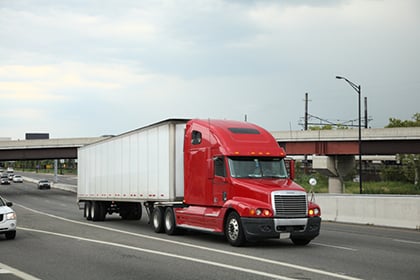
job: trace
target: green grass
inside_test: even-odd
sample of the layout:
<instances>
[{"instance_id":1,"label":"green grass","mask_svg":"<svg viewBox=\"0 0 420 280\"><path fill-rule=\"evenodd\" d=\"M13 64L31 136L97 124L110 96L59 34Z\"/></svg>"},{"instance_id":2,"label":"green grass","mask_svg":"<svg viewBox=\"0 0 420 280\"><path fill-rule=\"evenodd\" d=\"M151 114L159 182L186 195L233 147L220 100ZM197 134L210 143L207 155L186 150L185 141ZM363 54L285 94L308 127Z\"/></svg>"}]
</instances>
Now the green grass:
<instances>
[{"instance_id":1,"label":"green grass","mask_svg":"<svg viewBox=\"0 0 420 280\"><path fill-rule=\"evenodd\" d=\"M19 168L15 168L15 170L23 171L28 172L33 172L45 174L54 174L54 169L37 169L39 170L28 168L23 169ZM77 175L77 170L73 169L58 169L58 174L65 175Z\"/></svg>"},{"instance_id":2,"label":"green grass","mask_svg":"<svg viewBox=\"0 0 420 280\"><path fill-rule=\"evenodd\" d=\"M385 181L378 182L362 182L363 192L365 194L390 194L411 195L420 195L420 186L416 186L413 184L407 182ZM346 193L359 193L359 182L345 182Z\"/></svg>"},{"instance_id":3,"label":"green grass","mask_svg":"<svg viewBox=\"0 0 420 280\"><path fill-rule=\"evenodd\" d=\"M363 192L365 194L388 194L411 195L420 195L420 187L408 182L387 181L371 182L362 182ZM310 191L311 187L309 183L309 179L313 177L317 180L317 185L313 188L314 192L319 193L328 193L328 178L319 174L315 173L310 175L301 175L294 180L308 191ZM357 182L349 181L345 181L345 193L352 194L360 194L359 183Z\"/></svg>"}]
</instances>

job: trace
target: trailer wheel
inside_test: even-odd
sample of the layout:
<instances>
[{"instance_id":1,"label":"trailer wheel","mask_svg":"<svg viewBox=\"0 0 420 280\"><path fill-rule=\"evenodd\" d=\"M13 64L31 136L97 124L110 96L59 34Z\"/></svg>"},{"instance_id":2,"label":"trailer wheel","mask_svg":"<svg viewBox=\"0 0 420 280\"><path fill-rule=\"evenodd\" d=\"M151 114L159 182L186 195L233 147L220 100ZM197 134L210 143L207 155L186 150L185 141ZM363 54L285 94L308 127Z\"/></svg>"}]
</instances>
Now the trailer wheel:
<instances>
[{"instance_id":1,"label":"trailer wheel","mask_svg":"<svg viewBox=\"0 0 420 280\"><path fill-rule=\"evenodd\" d=\"M106 212L105 211L104 203L103 203L99 201L93 201L91 206L90 208L91 212L90 210L91 219L94 221L104 221L105 219Z\"/></svg>"},{"instance_id":2,"label":"trailer wheel","mask_svg":"<svg viewBox=\"0 0 420 280\"><path fill-rule=\"evenodd\" d=\"M152 214L152 224L153 228L156 233L160 233L164 232L164 224L163 220L164 214L164 210L162 207L156 206L158 207L154 207Z\"/></svg>"},{"instance_id":3,"label":"trailer wheel","mask_svg":"<svg viewBox=\"0 0 420 280\"><path fill-rule=\"evenodd\" d=\"M91 214L91 202L89 201L85 201L84 210L84 216L87 220L91 220L92 219Z\"/></svg>"},{"instance_id":4,"label":"trailer wheel","mask_svg":"<svg viewBox=\"0 0 420 280\"><path fill-rule=\"evenodd\" d=\"M174 235L178 233L178 231L176 225L175 215L174 211L172 207L167 207L164 214L164 228L165 232L169 235Z\"/></svg>"},{"instance_id":5,"label":"trailer wheel","mask_svg":"<svg viewBox=\"0 0 420 280\"><path fill-rule=\"evenodd\" d=\"M246 240L241 222L240 217L236 212L231 212L228 216L228 217L225 224L225 234L228 241L232 246L241 246L245 244Z\"/></svg>"},{"instance_id":6,"label":"trailer wheel","mask_svg":"<svg viewBox=\"0 0 420 280\"><path fill-rule=\"evenodd\" d=\"M130 210L130 214L129 212L128 219L131 220L140 220L142 215L142 207L140 203L132 203L129 208Z\"/></svg>"}]
</instances>

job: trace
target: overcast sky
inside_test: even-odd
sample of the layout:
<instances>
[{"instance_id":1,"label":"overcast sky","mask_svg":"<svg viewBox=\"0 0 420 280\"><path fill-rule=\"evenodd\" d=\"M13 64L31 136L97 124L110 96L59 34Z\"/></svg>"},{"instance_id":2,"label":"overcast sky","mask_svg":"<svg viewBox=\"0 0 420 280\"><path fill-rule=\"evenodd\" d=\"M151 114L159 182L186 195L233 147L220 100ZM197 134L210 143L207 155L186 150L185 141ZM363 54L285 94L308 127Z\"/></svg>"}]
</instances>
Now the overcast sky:
<instances>
[{"instance_id":1,"label":"overcast sky","mask_svg":"<svg viewBox=\"0 0 420 280\"><path fill-rule=\"evenodd\" d=\"M115 1L59 0L0 0L0 136L23 140L26 132L48 132L51 138L86 137L121 133L169 118L215 118L244 120L246 114L248 121L261 125L271 131L302 129L305 93L309 92L309 113L323 119L343 121L357 119L357 92L343 80L334 79L336 75L341 75L362 86L362 96L368 98L368 114L373 119L368 125L374 128L385 127L390 117L410 120L413 114L420 111L420 0L292 0L288 1L250 0L169 0L155 1L121 0Z\"/></svg>"}]
</instances>

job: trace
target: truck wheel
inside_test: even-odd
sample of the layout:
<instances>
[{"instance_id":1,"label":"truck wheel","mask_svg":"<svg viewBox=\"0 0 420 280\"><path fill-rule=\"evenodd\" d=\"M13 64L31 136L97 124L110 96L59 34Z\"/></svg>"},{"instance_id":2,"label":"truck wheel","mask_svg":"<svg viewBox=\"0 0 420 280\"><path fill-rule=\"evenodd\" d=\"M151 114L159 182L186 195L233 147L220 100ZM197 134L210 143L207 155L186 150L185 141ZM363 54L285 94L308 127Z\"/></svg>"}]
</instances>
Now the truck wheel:
<instances>
[{"instance_id":1,"label":"truck wheel","mask_svg":"<svg viewBox=\"0 0 420 280\"><path fill-rule=\"evenodd\" d=\"M246 240L241 222L240 217L236 212L231 212L228 216L228 217L225 224L225 235L229 243L233 246L241 246L245 244Z\"/></svg>"},{"instance_id":2,"label":"truck wheel","mask_svg":"<svg viewBox=\"0 0 420 280\"><path fill-rule=\"evenodd\" d=\"M311 239L297 238L291 238L292 241L295 245L300 246L304 246L310 243Z\"/></svg>"},{"instance_id":3,"label":"truck wheel","mask_svg":"<svg viewBox=\"0 0 420 280\"><path fill-rule=\"evenodd\" d=\"M167 207L164 214L164 228L165 232L169 235L174 235L178 233L176 225L176 223L174 211L172 207Z\"/></svg>"},{"instance_id":4,"label":"truck wheel","mask_svg":"<svg viewBox=\"0 0 420 280\"><path fill-rule=\"evenodd\" d=\"M99 201L93 201L90 208L91 209L90 213L91 215L91 219L94 221L104 221L105 219L106 212L105 211L104 203L103 203Z\"/></svg>"},{"instance_id":5,"label":"truck wheel","mask_svg":"<svg viewBox=\"0 0 420 280\"><path fill-rule=\"evenodd\" d=\"M91 214L91 203L90 201L86 201L84 207L84 216L87 220L91 220L92 219Z\"/></svg>"},{"instance_id":6,"label":"truck wheel","mask_svg":"<svg viewBox=\"0 0 420 280\"><path fill-rule=\"evenodd\" d=\"M152 224L153 228L156 233L160 233L164 232L163 220L164 214L163 208L158 206L159 207L154 207L152 214Z\"/></svg>"},{"instance_id":7,"label":"truck wheel","mask_svg":"<svg viewBox=\"0 0 420 280\"><path fill-rule=\"evenodd\" d=\"M9 240L15 239L16 235L16 231L8 231L10 232L6 232L5 235L6 239Z\"/></svg>"}]
</instances>

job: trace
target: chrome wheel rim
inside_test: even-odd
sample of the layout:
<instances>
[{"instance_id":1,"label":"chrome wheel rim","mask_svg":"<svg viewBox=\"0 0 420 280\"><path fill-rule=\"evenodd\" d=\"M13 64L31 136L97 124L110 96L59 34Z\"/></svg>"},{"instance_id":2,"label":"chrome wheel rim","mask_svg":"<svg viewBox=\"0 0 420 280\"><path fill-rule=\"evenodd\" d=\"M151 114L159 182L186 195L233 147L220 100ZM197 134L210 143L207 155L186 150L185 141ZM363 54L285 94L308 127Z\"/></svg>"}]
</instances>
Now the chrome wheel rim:
<instances>
[{"instance_id":1,"label":"chrome wheel rim","mask_svg":"<svg viewBox=\"0 0 420 280\"><path fill-rule=\"evenodd\" d=\"M232 219L229 221L228 228L228 234L230 239L232 240L236 240L238 238L239 234L239 224L237 220L236 219Z\"/></svg>"}]
</instances>

